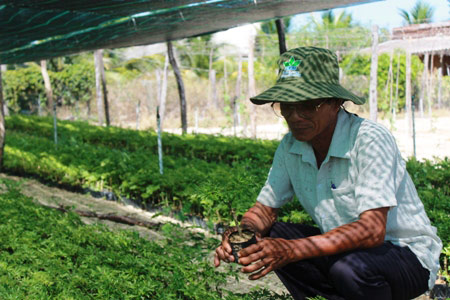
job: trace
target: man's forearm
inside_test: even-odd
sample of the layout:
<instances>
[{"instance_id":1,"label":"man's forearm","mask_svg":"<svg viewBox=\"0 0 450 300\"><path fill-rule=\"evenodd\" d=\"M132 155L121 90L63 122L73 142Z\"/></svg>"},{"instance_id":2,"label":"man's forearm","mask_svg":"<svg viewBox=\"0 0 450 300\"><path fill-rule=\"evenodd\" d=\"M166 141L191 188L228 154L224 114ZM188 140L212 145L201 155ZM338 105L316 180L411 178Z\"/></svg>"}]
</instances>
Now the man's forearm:
<instances>
[{"instance_id":1,"label":"man's forearm","mask_svg":"<svg viewBox=\"0 0 450 300\"><path fill-rule=\"evenodd\" d=\"M315 257L332 255L355 249L375 247L381 245L384 241L386 226L386 219L388 208L381 208L365 212L358 221L338 227L324 234L313 236L306 238L291 241L294 255L296 259L305 259Z\"/></svg>"},{"instance_id":2,"label":"man's forearm","mask_svg":"<svg viewBox=\"0 0 450 300\"><path fill-rule=\"evenodd\" d=\"M278 209L269 207L262 204L256 201L256 204L247 211L244 215L241 221L241 225L248 227L252 229L261 234L261 236L265 236L270 229L277 218L277 213Z\"/></svg>"}]
</instances>

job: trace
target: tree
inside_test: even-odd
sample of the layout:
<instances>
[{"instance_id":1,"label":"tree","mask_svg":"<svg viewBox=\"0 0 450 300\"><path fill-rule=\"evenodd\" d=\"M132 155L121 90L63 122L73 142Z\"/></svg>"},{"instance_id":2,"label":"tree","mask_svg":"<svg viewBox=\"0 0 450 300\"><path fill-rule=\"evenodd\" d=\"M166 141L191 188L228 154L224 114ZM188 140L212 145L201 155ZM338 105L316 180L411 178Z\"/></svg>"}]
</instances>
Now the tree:
<instances>
[{"instance_id":1,"label":"tree","mask_svg":"<svg viewBox=\"0 0 450 300\"><path fill-rule=\"evenodd\" d=\"M179 42L174 45L178 51L179 55L180 63L183 66L191 68L195 72L197 76L202 77L206 79L209 77L210 59L211 56L214 57L216 56L217 49L214 48L211 41L211 35L203 35L201 36L187 38L185 42Z\"/></svg>"},{"instance_id":2,"label":"tree","mask_svg":"<svg viewBox=\"0 0 450 300\"><path fill-rule=\"evenodd\" d=\"M288 36L288 43L303 46L314 46L327 48L333 51L347 51L350 49L365 47L369 47L371 42L369 29L361 26L356 22L354 20L352 14L344 10L343 10L336 14L334 10L330 10L323 12L319 18L312 16L309 19L308 23L301 28L299 28L295 35Z\"/></svg>"},{"instance_id":3,"label":"tree","mask_svg":"<svg viewBox=\"0 0 450 300\"><path fill-rule=\"evenodd\" d=\"M404 20L406 25L427 23L431 23L435 10L435 8L428 3L421 1L423 0L418 0L409 12L404 9L399 9L399 14Z\"/></svg>"},{"instance_id":4,"label":"tree","mask_svg":"<svg viewBox=\"0 0 450 300\"><path fill-rule=\"evenodd\" d=\"M47 99L48 109L51 112L53 108L53 92L50 79L47 68L47 61L45 60L41 60L40 65L41 63L41 70L44 82Z\"/></svg>"},{"instance_id":5,"label":"tree","mask_svg":"<svg viewBox=\"0 0 450 300\"><path fill-rule=\"evenodd\" d=\"M169 61L172 67L177 83L179 93L180 101L180 108L181 120L182 134L186 134L187 132L187 123L186 102L184 84L182 78L180 70L179 70L177 62L174 55L173 48L171 41L170 41L168 42L167 43L167 49Z\"/></svg>"},{"instance_id":6,"label":"tree","mask_svg":"<svg viewBox=\"0 0 450 300\"><path fill-rule=\"evenodd\" d=\"M107 96L106 80L103 61L103 49L99 49L94 52L95 75L96 81L96 92L97 100L98 114L99 126L103 125L103 115L106 121L106 125L109 126L110 124L109 106Z\"/></svg>"},{"instance_id":7,"label":"tree","mask_svg":"<svg viewBox=\"0 0 450 300\"><path fill-rule=\"evenodd\" d=\"M270 20L270 21L262 22L261 25L261 31L266 34L277 34L276 20ZM292 17L285 17L281 19L286 29L289 30L289 28L291 21Z\"/></svg>"},{"instance_id":8,"label":"tree","mask_svg":"<svg viewBox=\"0 0 450 300\"><path fill-rule=\"evenodd\" d=\"M370 60L370 55L354 55L350 53L342 56L341 67L345 70L345 74L344 78L347 86L351 86L355 92L363 97L369 98L369 85L365 83L367 78L369 78L371 65ZM389 67L391 63L389 54L383 53L378 58L377 84L378 106L379 111L388 112L390 108L389 92L385 88L388 81ZM401 110L405 107L406 89L405 91L406 81L406 57L404 53L399 53L393 56L392 61L392 65L399 65L398 88L398 100L393 103L397 111ZM411 87L419 86L419 80L420 74L423 69L423 64L418 56L411 56Z\"/></svg>"},{"instance_id":9,"label":"tree","mask_svg":"<svg viewBox=\"0 0 450 300\"><path fill-rule=\"evenodd\" d=\"M339 13L340 14L335 15L332 9L321 13L321 20L318 20L312 17L311 20L312 24L316 31L328 31L339 28L349 28L354 27L352 14L348 13L344 10Z\"/></svg>"}]
</instances>

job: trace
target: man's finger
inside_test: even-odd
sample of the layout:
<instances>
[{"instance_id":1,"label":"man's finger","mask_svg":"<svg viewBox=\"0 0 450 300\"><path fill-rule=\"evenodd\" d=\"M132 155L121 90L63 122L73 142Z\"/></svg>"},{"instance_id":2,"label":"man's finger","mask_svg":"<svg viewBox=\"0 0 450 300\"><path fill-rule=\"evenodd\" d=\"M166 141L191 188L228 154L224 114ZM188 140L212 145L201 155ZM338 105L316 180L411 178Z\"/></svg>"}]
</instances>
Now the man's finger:
<instances>
[{"instance_id":1,"label":"man's finger","mask_svg":"<svg viewBox=\"0 0 450 300\"><path fill-rule=\"evenodd\" d=\"M229 256L232 252L232 249L228 241L224 241L222 244L222 246L224 249L228 254Z\"/></svg>"},{"instance_id":2,"label":"man's finger","mask_svg":"<svg viewBox=\"0 0 450 300\"><path fill-rule=\"evenodd\" d=\"M216 268L220 266L220 260L217 254L217 252L214 257L214 264Z\"/></svg>"},{"instance_id":3,"label":"man's finger","mask_svg":"<svg viewBox=\"0 0 450 300\"><path fill-rule=\"evenodd\" d=\"M261 278L268 274L271 270L272 272L272 267L269 266L269 267L264 268L260 271L257 273L253 274L248 277L251 280L256 280Z\"/></svg>"},{"instance_id":4,"label":"man's finger","mask_svg":"<svg viewBox=\"0 0 450 300\"><path fill-rule=\"evenodd\" d=\"M261 260L251 265L246 266L240 269L244 273L251 273L256 271L264 267L265 266L265 262L264 264L263 260Z\"/></svg>"},{"instance_id":5,"label":"man's finger","mask_svg":"<svg viewBox=\"0 0 450 300\"><path fill-rule=\"evenodd\" d=\"M239 262L243 265L247 265L262 259L264 258L264 254L263 251L258 251L254 253L252 253L246 256L243 256L241 255L242 249L239 253Z\"/></svg>"},{"instance_id":6,"label":"man's finger","mask_svg":"<svg viewBox=\"0 0 450 300\"><path fill-rule=\"evenodd\" d=\"M218 246L220 247L216 248L216 254L220 260L222 260L226 262L234 261L234 257L231 255L227 253L224 250L222 246Z\"/></svg>"},{"instance_id":7,"label":"man's finger","mask_svg":"<svg viewBox=\"0 0 450 300\"><path fill-rule=\"evenodd\" d=\"M251 245L239 251L239 257L245 257L257 252L261 250L262 248L261 244L260 243L256 243L256 244Z\"/></svg>"}]
</instances>

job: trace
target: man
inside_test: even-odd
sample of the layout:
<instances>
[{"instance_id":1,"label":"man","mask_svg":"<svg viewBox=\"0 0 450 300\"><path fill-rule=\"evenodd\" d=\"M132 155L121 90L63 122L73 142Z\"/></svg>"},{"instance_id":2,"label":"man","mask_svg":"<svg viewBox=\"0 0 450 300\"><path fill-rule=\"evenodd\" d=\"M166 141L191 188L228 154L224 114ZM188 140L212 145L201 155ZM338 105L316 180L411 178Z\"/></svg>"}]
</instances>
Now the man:
<instances>
[{"instance_id":1,"label":"man","mask_svg":"<svg viewBox=\"0 0 450 300\"><path fill-rule=\"evenodd\" d=\"M319 295L329 299L410 299L418 296L433 286L439 266L438 260L442 245L427 216L393 138L389 131L378 124L349 113L341 107L343 101L351 101L356 104L363 104L365 100L344 89L339 83L339 69L336 55L325 49L310 47L292 49L280 56L277 84L261 94L250 99L255 104L272 103L274 108L279 108L289 127L290 131L282 140L275 154L272 167L255 205L244 214L240 226L255 230L259 241L239 252L239 263L243 265L242 272L252 274L248 277L253 280L259 279L271 271L275 272L296 300ZM318 227L276 222L278 208L292 199L294 193ZM229 234L237 229L231 228L224 233L222 243L216 250L215 265L219 266L221 261L234 262L228 239Z\"/></svg>"}]
</instances>

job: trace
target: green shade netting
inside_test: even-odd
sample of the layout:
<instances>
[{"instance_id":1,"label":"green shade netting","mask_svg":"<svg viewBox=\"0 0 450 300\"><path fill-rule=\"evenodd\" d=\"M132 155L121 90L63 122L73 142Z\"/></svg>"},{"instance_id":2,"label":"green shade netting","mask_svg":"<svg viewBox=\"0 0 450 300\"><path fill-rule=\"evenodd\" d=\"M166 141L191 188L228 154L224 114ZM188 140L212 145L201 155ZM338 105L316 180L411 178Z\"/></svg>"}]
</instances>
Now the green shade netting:
<instances>
[{"instance_id":1,"label":"green shade netting","mask_svg":"<svg viewBox=\"0 0 450 300\"><path fill-rule=\"evenodd\" d=\"M5 64L32 61L102 48L111 48L144 45L217 31L238 25L297 13L329 8L360 2L360 0L303 0L213 0L197 1L189 0L136 0L132 1L120 0L80 0L76 1L58 0L0 0L0 63Z\"/></svg>"}]
</instances>

